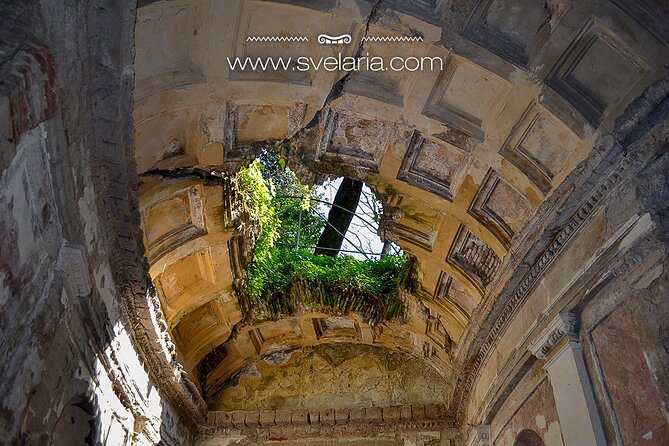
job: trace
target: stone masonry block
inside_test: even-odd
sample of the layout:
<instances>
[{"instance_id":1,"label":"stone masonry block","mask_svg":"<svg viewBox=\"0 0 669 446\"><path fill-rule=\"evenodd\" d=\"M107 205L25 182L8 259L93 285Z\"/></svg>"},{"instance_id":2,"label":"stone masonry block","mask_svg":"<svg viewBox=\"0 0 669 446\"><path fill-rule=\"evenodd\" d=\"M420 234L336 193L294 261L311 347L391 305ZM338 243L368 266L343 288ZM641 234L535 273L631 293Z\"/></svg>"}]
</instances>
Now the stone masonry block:
<instances>
[{"instance_id":1,"label":"stone masonry block","mask_svg":"<svg viewBox=\"0 0 669 446\"><path fill-rule=\"evenodd\" d=\"M364 421L366 417L365 409L363 408L354 408L349 410L349 420L352 421Z\"/></svg>"},{"instance_id":2,"label":"stone masonry block","mask_svg":"<svg viewBox=\"0 0 669 446\"><path fill-rule=\"evenodd\" d=\"M412 414L412 418L415 419L424 419L425 417L425 409L424 405L412 405L411 408Z\"/></svg>"},{"instance_id":3,"label":"stone masonry block","mask_svg":"<svg viewBox=\"0 0 669 446\"><path fill-rule=\"evenodd\" d=\"M334 409L326 409L320 411L320 423L323 424L335 424L335 414Z\"/></svg>"},{"instance_id":4,"label":"stone masonry block","mask_svg":"<svg viewBox=\"0 0 669 446\"><path fill-rule=\"evenodd\" d=\"M260 416L260 412L258 411L250 411L246 413L245 421L245 425L248 427L255 427L259 426L260 422L259 418Z\"/></svg>"},{"instance_id":5,"label":"stone masonry block","mask_svg":"<svg viewBox=\"0 0 669 446\"><path fill-rule=\"evenodd\" d=\"M365 409L366 420L369 422L381 422L383 419L382 413L382 409L379 407L369 407Z\"/></svg>"},{"instance_id":6,"label":"stone masonry block","mask_svg":"<svg viewBox=\"0 0 669 446\"><path fill-rule=\"evenodd\" d=\"M226 427L232 427L232 418L230 413L226 412L215 412L216 416L215 414L216 419L215 423L217 426Z\"/></svg>"},{"instance_id":7,"label":"stone masonry block","mask_svg":"<svg viewBox=\"0 0 669 446\"><path fill-rule=\"evenodd\" d=\"M335 420L336 424L344 424L348 423L349 419L349 413L350 413L349 409L343 408L339 409L335 409Z\"/></svg>"},{"instance_id":8,"label":"stone masonry block","mask_svg":"<svg viewBox=\"0 0 669 446\"><path fill-rule=\"evenodd\" d=\"M262 410L259 414L259 422L262 427L266 427L271 426L275 424L275 411L269 410Z\"/></svg>"},{"instance_id":9,"label":"stone masonry block","mask_svg":"<svg viewBox=\"0 0 669 446\"><path fill-rule=\"evenodd\" d=\"M425 405L425 414L426 418L434 420L435 419L439 419L441 414L440 406L435 404L427 404L429 405Z\"/></svg>"},{"instance_id":10,"label":"stone masonry block","mask_svg":"<svg viewBox=\"0 0 669 446\"><path fill-rule=\"evenodd\" d=\"M233 426L237 427L241 427L245 426L245 412L241 411L234 411L236 412L231 412L231 417Z\"/></svg>"},{"instance_id":11,"label":"stone masonry block","mask_svg":"<svg viewBox=\"0 0 669 446\"><path fill-rule=\"evenodd\" d=\"M314 410L309 410L309 423L312 424L318 424L320 419L319 412L320 411Z\"/></svg>"},{"instance_id":12,"label":"stone masonry block","mask_svg":"<svg viewBox=\"0 0 669 446\"><path fill-rule=\"evenodd\" d=\"M398 421L400 418L400 408L398 407L385 407L382 412L383 420L384 422L389 421Z\"/></svg>"},{"instance_id":13,"label":"stone masonry block","mask_svg":"<svg viewBox=\"0 0 669 446\"><path fill-rule=\"evenodd\" d=\"M275 420L277 425L280 424L289 424L291 423L292 411L288 410L278 410L276 411L275 412Z\"/></svg>"},{"instance_id":14,"label":"stone masonry block","mask_svg":"<svg viewBox=\"0 0 669 446\"><path fill-rule=\"evenodd\" d=\"M306 409L297 409L292 411L292 415L291 419L293 426L303 426L309 424L309 411Z\"/></svg>"}]
</instances>

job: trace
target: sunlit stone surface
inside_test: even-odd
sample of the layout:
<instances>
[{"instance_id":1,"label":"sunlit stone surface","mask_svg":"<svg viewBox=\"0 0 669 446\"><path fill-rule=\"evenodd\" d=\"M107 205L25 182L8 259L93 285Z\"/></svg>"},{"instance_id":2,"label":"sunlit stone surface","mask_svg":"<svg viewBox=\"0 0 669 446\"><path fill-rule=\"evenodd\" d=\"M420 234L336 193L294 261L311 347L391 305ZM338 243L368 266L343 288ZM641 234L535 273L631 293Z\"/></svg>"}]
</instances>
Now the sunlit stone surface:
<instances>
[{"instance_id":1,"label":"sunlit stone surface","mask_svg":"<svg viewBox=\"0 0 669 446\"><path fill-rule=\"evenodd\" d=\"M664 445L669 443L669 336L667 191L669 11L663 0L480 0L362 1L249 0L117 1L0 0L0 358L0 439L6 444L325 445L575 445L574 432L589 432L589 445ZM276 148L305 183L343 176L363 180L378 193L386 212L380 232L418 260L418 287L406 300L407 317L373 326L359 315L303 309L275 320L249 320L233 289L251 252L220 172L235 172L268 146ZM441 57L443 69L410 71L230 70L226 57L355 56L358 50L383 57ZM317 35L352 35L350 45L320 45ZM246 41L257 35L308 38L276 42ZM400 43L369 38L413 37Z\"/></svg>"}]
</instances>

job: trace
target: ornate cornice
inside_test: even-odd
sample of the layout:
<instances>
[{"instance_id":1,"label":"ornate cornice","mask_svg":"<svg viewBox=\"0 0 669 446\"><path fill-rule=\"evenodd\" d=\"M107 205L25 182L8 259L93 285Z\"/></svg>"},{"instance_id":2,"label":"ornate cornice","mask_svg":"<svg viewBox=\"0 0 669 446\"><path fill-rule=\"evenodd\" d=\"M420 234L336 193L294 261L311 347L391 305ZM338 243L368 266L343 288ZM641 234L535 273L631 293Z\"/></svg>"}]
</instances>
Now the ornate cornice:
<instances>
[{"instance_id":1,"label":"ornate cornice","mask_svg":"<svg viewBox=\"0 0 669 446\"><path fill-rule=\"evenodd\" d=\"M545 218L554 213L552 222L545 226L544 234L553 234L548 244L535 259L531 258L541 245L541 238L522 240L529 249L514 256L507 256L509 265L502 265L501 270L518 267L529 264L517 285L511 284L497 293L486 296L487 306L482 305L464 336L465 341L457 351L460 373L451 402L452 413L461 418L463 414L465 404L482 368L500 337L546 272L589 219L605 202L607 196L624 180L629 178L660 150L662 140L666 141L666 125L656 125L665 119L665 112L656 106L665 98L669 88L669 78L665 77L650 87L630 105L623 116L616 121L616 130L610 135L602 137L593 149L589 159L583 162L553 194L553 204L546 202L543 207ZM570 217L565 219L566 210L575 208ZM495 321L486 329L486 319ZM549 206L557 207L550 211ZM490 319L494 310L494 318ZM479 329L479 333L471 332Z\"/></svg>"},{"instance_id":2,"label":"ornate cornice","mask_svg":"<svg viewBox=\"0 0 669 446\"><path fill-rule=\"evenodd\" d=\"M570 340L578 342L578 318L576 314L571 313L561 314L552 321L529 347L529 350L539 359L544 359L549 352L553 349L558 342L566 336L570 337Z\"/></svg>"},{"instance_id":3,"label":"ornate cornice","mask_svg":"<svg viewBox=\"0 0 669 446\"><path fill-rule=\"evenodd\" d=\"M630 169L640 159L639 155L628 158L622 158L610 174L599 184L588 198L574 213L535 262L514 291L487 335L483 344L479 350L466 373L463 384L460 388L460 395L456 397L454 402L458 407L459 414L463 410L462 403L467 399L472 388L479 376L480 371L501 335L545 273L594 212L600 207L604 200Z\"/></svg>"},{"instance_id":4,"label":"ornate cornice","mask_svg":"<svg viewBox=\"0 0 669 446\"><path fill-rule=\"evenodd\" d=\"M453 438L459 435L459 429L455 428L452 417L447 415L446 407L442 405L405 405L401 406L331 409L314 410L310 409L243 411L225 412L210 412L207 424L200 427L200 437L225 435L244 436L250 439L294 439L312 437L332 437L352 435L373 435L387 433L431 431L446 432L447 437Z\"/></svg>"},{"instance_id":5,"label":"ornate cornice","mask_svg":"<svg viewBox=\"0 0 669 446\"><path fill-rule=\"evenodd\" d=\"M105 219L100 237L106 249L100 254L109 264L118 297L121 319L150 378L159 390L161 396L190 428L194 429L206 419L206 406L195 387L175 360L175 352L151 285L148 263L144 253L140 222L139 206L136 187L138 180L134 154L132 111L132 87L134 83L134 71L124 68L132 65L133 53L128 45L113 65L101 64L98 59L100 52L99 43L101 30L125 21L113 13L97 17L91 23L84 69L90 76L89 104L106 104L105 107L93 107L90 113L90 131L85 132L88 138L84 142L84 147L90 147L88 154L99 219ZM125 39L132 39L133 26L122 27L118 35Z\"/></svg>"}]
</instances>

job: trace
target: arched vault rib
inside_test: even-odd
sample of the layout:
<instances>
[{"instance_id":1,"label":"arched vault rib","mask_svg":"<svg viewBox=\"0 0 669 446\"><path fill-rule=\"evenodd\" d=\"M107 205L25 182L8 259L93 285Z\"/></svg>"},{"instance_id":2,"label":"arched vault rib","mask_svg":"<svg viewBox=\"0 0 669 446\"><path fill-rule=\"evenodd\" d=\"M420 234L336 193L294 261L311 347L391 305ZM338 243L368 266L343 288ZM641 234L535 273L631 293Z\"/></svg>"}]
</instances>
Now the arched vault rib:
<instances>
[{"instance_id":1,"label":"arched vault rib","mask_svg":"<svg viewBox=\"0 0 669 446\"><path fill-rule=\"evenodd\" d=\"M479 7L470 2L448 11L413 9L391 0L377 10L372 21L370 11L360 11L356 1L342 1L329 8L305 8L286 2L234 2L233 11L223 9L219 1L160 2L141 8L138 15L135 108L137 163L140 174L153 169L224 168L245 164L260 145L277 142L306 178L326 174L344 174L365 180L376 188L397 217L386 229L387 235L420 259L423 275L419 301L427 308L407 324L407 331L433 348L429 329L440 324L456 344L506 254L533 213L588 152L600 124L607 126L619 110L654 74L644 53L622 30L607 31L617 56L635 55L618 63L639 83L618 79L620 84L603 88L620 93L614 98L605 93L606 104L577 102L570 88L568 67L589 63L578 36L566 49L534 40L519 53L504 53L482 34ZM166 318L188 370L195 376L195 367L225 341L240 315L239 306L226 290L233 267L228 242L232 230L221 223L227 211L217 200L216 186L197 179L144 178L140 193L146 248ZM424 42L403 46L408 53L439 56L447 63L441 71L386 73L357 72L342 80L342 73L312 71L302 78L283 73L266 73L259 77L232 72L225 66L225 55L258 56L259 47L245 44L245 36L258 30L271 34L276 23L310 32L350 31L357 39L364 30L381 35L422 34ZM561 23L565 10L545 10L541 39L550 40L550 34L570 27L589 39L599 39L601 24L594 24L589 12L582 22ZM210 318L213 328L191 337L180 334L189 321ZM286 53L329 55L327 47L284 44ZM390 54L382 45L369 44L366 48ZM546 86L536 79L548 79L552 94L546 95ZM599 85L584 84L597 97ZM502 59L489 58L485 48ZM463 37L453 30L465 29Z\"/></svg>"},{"instance_id":2,"label":"arched vault rib","mask_svg":"<svg viewBox=\"0 0 669 446\"><path fill-rule=\"evenodd\" d=\"M234 325L241 321L242 315L238 301L230 292L235 261L231 257L230 241L234 231L231 221L226 221L227 210L223 204L223 188L219 185L202 182L187 170L185 177L179 178L173 170L170 178L162 178L153 172L142 176L140 207L152 277L159 295L165 317L179 348L186 369L193 372L201 360L230 336ZM438 363L447 365L450 345L463 330L469 317L467 312L442 297L449 291L440 290L440 299L433 299L431 290L423 289L420 293L422 297L413 304L413 310L403 328L405 335L396 339L410 340L404 347L408 351L424 354L428 357L440 356ZM451 283L442 283L442 287L458 287ZM463 299L468 298L464 289L459 289ZM470 300L468 304L473 307L476 301ZM407 246L400 238L399 244Z\"/></svg>"},{"instance_id":3,"label":"arched vault rib","mask_svg":"<svg viewBox=\"0 0 669 446\"><path fill-rule=\"evenodd\" d=\"M487 158L492 162L501 156L478 149L484 156L478 157L427 133L434 126L433 119L414 113L415 122L403 123L401 113L393 109L374 110L375 100L346 93L323 110L321 122L311 129L302 130L309 117L301 103L247 103L243 100L209 101L220 86L199 84L180 90L167 90L139 102L135 112L142 117L137 125L138 163L141 169L167 171L193 167L222 168L246 163L262 141L281 140L290 160L313 171L308 176L323 174L343 174L365 180L377 189L397 218L385 227L386 235L419 259L423 274L421 295L427 310L408 326L416 343L408 351L422 350L426 356L440 355L439 366L446 370L449 359L444 343L435 342L440 337L457 342L506 251L508 241L481 220L495 221L506 230L507 239L530 216L540 194L528 179L514 179L531 192L524 196L501 175L481 161ZM161 202L170 209L178 202L188 214L157 238L158 247L154 249L151 240L146 240L150 256L155 251L152 273L186 369L197 377L196 366L230 336L231 328L241 316L239 307L216 281L232 272L227 244L232 228L216 227L217 216L225 212L216 201L213 186L178 180L176 186L164 186L173 180L152 178L147 183L158 181L158 185L141 189L145 232L150 235L169 222L158 211ZM491 217L484 212L495 192L500 196L498 207L519 205L520 212L507 222L495 214ZM223 357L219 366L227 377L246 362L242 356L236 361ZM199 277L193 285L179 288L181 270L196 271ZM194 331L202 319L210 321L209 326ZM356 102L356 111L345 108L347 102ZM164 110L150 108L160 103L169 105ZM179 97L188 98L189 104L179 104ZM443 334L429 333L440 326ZM174 194L181 196L185 204L175 199Z\"/></svg>"}]
</instances>

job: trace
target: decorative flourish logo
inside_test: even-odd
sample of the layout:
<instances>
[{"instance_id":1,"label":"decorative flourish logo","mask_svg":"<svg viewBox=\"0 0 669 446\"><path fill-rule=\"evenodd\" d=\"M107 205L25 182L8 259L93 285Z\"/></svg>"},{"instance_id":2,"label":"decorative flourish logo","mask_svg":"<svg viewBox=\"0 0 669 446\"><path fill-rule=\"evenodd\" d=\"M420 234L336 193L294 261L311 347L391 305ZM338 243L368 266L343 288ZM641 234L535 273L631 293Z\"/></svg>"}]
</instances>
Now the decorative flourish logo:
<instances>
[{"instance_id":1,"label":"decorative flourish logo","mask_svg":"<svg viewBox=\"0 0 669 446\"><path fill-rule=\"evenodd\" d=\"M425 56L421 57L407 56L382 57L362 51L365 42L380 42L384 43L405 42L423 42L423 36L365 36L357 44L357 50L355 55L348 55L342 54L343 49L336 50L336 54L320 57L298 56L272 56L256 57L240 56L227 58L229 69L238 72L247 73L251 71L295 71L306 72L322 70L337 72L366 71L380 72L389 71L416 71L421 70L440 71L444 70L445 60L438 56ZM294 48L310 49L310 45L304 46L302 42L309 42L309 38L305 36L265 36L247 36L246 42L266 43L270 44L275 43L285 48L287 43ZM344 45L352 43L353 39L351 34L331 35L320 33L317 38L318 43L322 45Z\"/></svg>"},{"instance_id":2,"label":"decorative flourish logo","mask_svg":"<svg viewBox=\"0 0 669 446\"><path fill-rule=\"evenodd\" d=\"M309 42L308 38L305 36L248 36L245 42Z\"/></svg>"},{"instance_id":3,"label":"decorative flourish logo","mask_svg":"<svg viewBox=\"0 0 669 446\"><path fill-rule=\"evenodd\" d=\"M347 44L351 43L352 39L351 34L343 34L339 36L330 36L326 34L320 34L317 39L320 44L330 44L328 45L337 44Z\"/></svg>"},{"instance_id":4,"label":"decorative flourish logo","mask_svg":"<svg viewBox=\"0 0 669 446\"><path fill-rule=\"evenodd\" d=\"M403 36L366 36L361 39L362 43L368 41L373 42L423 42L423 37Z\"/></svg>"}]
</instances>

